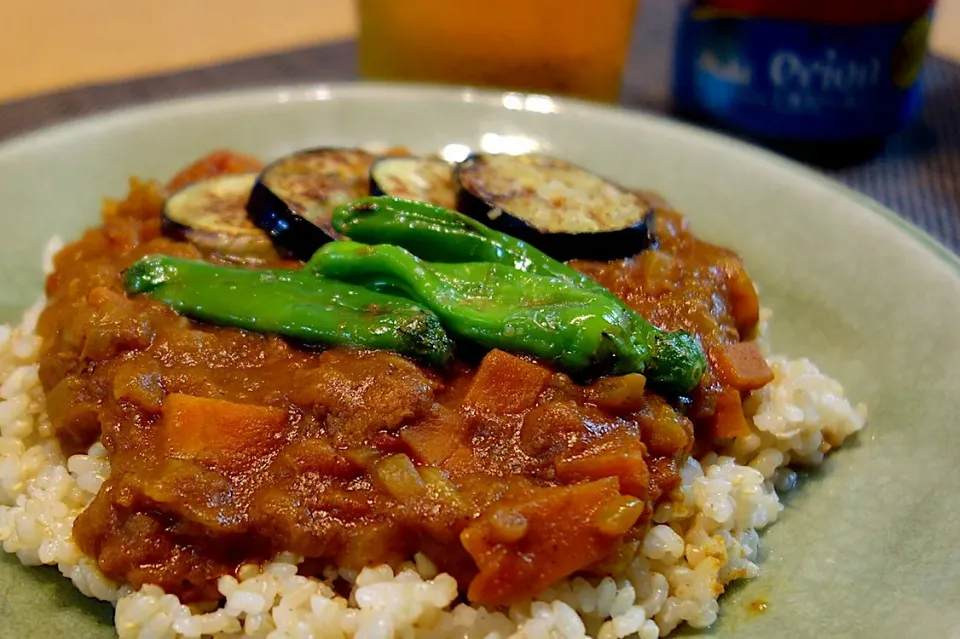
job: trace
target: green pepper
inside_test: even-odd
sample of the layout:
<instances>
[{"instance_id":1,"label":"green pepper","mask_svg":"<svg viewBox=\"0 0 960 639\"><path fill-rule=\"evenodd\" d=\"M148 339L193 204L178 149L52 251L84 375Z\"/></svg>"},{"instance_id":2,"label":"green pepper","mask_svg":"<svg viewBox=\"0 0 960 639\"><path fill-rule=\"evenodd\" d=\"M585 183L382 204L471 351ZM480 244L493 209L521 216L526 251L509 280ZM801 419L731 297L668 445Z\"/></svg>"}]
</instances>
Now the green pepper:
<instances>
[{"instance_id":1,"label":"green pepper","mask_svg":"<svg viewBox=\"0 0 960 639\"><path fill-rule=\"evenodd\" d=\"M390 245L370 246L353 242L337 241L326 245L313 256L307 267L324 277L367 286L388 286L436 313L447 330L456 337L472 341L485 347L532 355L549 361L570 372L620 374L641 370L650 354L636 346L631 338L632 326L630 316L609 300L556 279L526 272L501 264L486 262L455 264L431 263L421 260L405 249Z\"/></svg>"},{"instance_id":2,"label":"green pepper","mask_svg":"<svg viewBox=\"0 0 960 639\"><path fill-rule=\"evenodd\" d=\"M388 196L368 196L337 207L330 220L335 231L355 241L370 244L393 244L405 248L418 257L428 261L444 263L489 262L504 264L523 271L558 278L583 287L612 294L587 276L550 257L528 244L511 236L492 229L468 216L452 210L427 203Z\"/></svg>"},{"instance_id":3,"label":"green pepper","mask_svg":"<svg viewBox=\"0 0 960 639\"><path fill-rule=\"evenodd\" d=\"M277 333L306 342L392 350L435 366L443 366L452 359L452 343L435 314L406 299L387 295L341 282L323 279L310 272L286 270L253 270L215 265L205 262L153 254L136 262L124 273L124 286L129 293L147 295L194 319L261 332Z\"/></svg>"},{"instance_id":4,"label":"green pepper","mask_svg":"<svg viewBox=\"0 0 960 639\"><path fill-rule=\"evenodd\" d=\"M632 327L631 338L635 343L635 351L648 354L644 372L652 383L673 392L685 393L695 387L706 370L706 359L703 349L695 337L685 332L665 332L653 326L608 290L587 276L556 260L518 239L490 228L466 215L430 204L386 196L362 198L339 207L334 211L331 222L335 230L355 241L373 244L393 244L405 248L418 257L437 263L494 262L525 272L555 278L604 298L630 316Z\"/></svg>"}]
</instances>

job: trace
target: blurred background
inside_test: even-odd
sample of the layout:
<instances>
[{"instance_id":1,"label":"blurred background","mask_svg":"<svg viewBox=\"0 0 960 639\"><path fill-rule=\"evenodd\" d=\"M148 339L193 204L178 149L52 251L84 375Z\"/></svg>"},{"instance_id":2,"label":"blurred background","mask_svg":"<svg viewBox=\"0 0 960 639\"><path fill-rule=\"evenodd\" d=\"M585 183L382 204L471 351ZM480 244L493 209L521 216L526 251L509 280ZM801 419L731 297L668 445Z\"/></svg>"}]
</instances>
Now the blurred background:
<instances>
[{"instance_id":1,"label":"blurred background","mask_svg":"<svg viewBox=\"0 0 960 639\"><path fill-rule=\"evenodd\" d=\"M124 0L44 0L3 0L4 19L0 20L0 60L4 60L0 83L0 100L11 100L82 84L105 82L202 66L353 38L358 31L356 0ZM930 40L932 50L941 55L960 60L960 0L939 0ZM662 45L668 36L672 38L678 0L647 0L640 10L641 35ZM658 52L652 45L649 55L663 55L656 63L669 64L670 45ZM316 78L324 79L324 68L314 69ZM393 0L393 5L403 5L405 0Z\"/></svg>"},{"instance_id":2,"label":"blurred background","mask_svg":"<svg viewBox=\"0 0 960 639\"><path fill-rule=\"evenodd\" d=\"M688 118L751 139L830 171L832 175L901 212L954 247L960 247L960 0L916 0L570 0L488 0L479 3L442 0L73 0L0 0L0 139L68 119L115 108L212 91L290 83L353 80L364 78L481 84L571 95ZM774 59L786 42L792 52ZM749 64L767 73L750 76Z\"/></svg>"}]
</instances>

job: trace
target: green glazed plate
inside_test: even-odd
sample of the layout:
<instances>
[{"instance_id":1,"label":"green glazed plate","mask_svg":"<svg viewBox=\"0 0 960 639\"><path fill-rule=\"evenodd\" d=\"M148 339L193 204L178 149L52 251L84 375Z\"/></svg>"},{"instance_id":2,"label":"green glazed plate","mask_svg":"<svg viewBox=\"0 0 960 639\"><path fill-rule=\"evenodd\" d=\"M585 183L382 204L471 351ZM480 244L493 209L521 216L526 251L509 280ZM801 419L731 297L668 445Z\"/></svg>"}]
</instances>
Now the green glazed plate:
<instances>
[{"instance_id":1,"label":"green glazed plate","mask_svg":"<svg viewBox=\"0 0 960 639\"><path fill-rule=\"evenodd\" d=\"M0 316L12 321L41 291L40 251L51 234L71 239L97 220L101 197L124 195L128 175L168 177L182 165L218 146L271 158L292 150L318 145L392 144L456 155L467 148L519 152L538 149L566 158L622 183L657 190L687 214L701 237L739 250L760 287L764 304L775 311L771 332L776 350L807 356L844 384L851 399L868 404L871 422L858 438L835 454L789 498L781 520L766 533L763 575L724 596L720 622L708 634L718 637L960 637L960 260L882 207L809 170L752 147L659 117L537 96L367 84L295 87L247 91L171 102L109 114L52 128L0 145L0 191L4 225L0 241ZM0 637L112 637L112 608L84 600L54 568L23 568L11 557L0 558ZM759 598L770 602L767 612L750 615L748 603Z\"/></svg>"}]
</instances>

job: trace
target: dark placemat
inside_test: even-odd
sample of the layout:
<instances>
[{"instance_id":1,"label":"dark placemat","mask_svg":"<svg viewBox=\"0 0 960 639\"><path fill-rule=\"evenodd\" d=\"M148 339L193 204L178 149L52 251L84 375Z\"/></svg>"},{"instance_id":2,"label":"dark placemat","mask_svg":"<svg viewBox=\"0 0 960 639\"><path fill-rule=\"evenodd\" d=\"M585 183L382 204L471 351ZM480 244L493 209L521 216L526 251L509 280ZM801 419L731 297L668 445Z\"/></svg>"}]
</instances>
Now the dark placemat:
<instances>
[{"instance_id":1,"label":"dark placemat","mask_svg":"<svg viewBox=\"0 0 960 639\"><path fill-rule=\"evenodd\" d=\"M859 166L826 172L855 189L883 203L921 227L955 251L960 252L960 70L960 65L931 57L923 74L926 96L923 115L912 127L890 139L883 154ZM352 42L341 42L198 69L116 83L71 89L13 102L0 103L0 139L59 122L105 110L205 92L244 87L356 79L356 48ZM623 105L663 111L669 103L669 78L676 10L674 0L647 0L637 25L625 76Z\"/></svg>"}]
</instances>

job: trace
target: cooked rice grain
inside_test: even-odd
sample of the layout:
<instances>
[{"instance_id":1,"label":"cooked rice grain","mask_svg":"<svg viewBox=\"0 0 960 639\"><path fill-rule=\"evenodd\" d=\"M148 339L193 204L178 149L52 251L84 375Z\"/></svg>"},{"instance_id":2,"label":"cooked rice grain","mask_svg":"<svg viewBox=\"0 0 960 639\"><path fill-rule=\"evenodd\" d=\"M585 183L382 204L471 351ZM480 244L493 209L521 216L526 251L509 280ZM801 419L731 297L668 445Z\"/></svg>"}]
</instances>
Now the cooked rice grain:
<instances>
[{"instance_id":1,"label":"cooked rice grain","mask_svg":"<svg viewBox=\"0 0 960 639\"><path fill-rule=\"evenodd\" d=\"M54 564L86 595L115 603L117 631L122 638L161 639L180 637L237 636L269 638L404 639L542 639L591 637L615 639L632 635L647 639L665 635L684 622L702 629L718 618L718 597L731 581L758 576L759 531L774 522L782 509L776 490L791 489L797 480L788 464L818 464L826 453L865 425L865 407L853 407L844 397L842 387L807 360L768 357L776 378L769 386L751 396L746 404L752 432L699 461L690 458L681 471L682 485L655 511L653 524L630 561L615 574L602 578L573 577L549 588L536 600L498 611L457 603L457 583L421 554L395 571L387 566L369 567L358 574L329 568L320 580L296 574L300 558L285 553L266 565L241 568L240 579L224 575L217 584L224 603L214 612L200 613L151 584L136 591L106 579L93 560L82 555L72 540L72 524L110 473L105 449L97 443L87 453L64 459L53 437L37 375L39 339L33 331L43 302L38 302L27 311L19 327L0 326L0 542L6 552L15 553L24 564ZM338 578L353 584L348 599L337 595L331 584Z\"/></svg>"}]
</instances>

